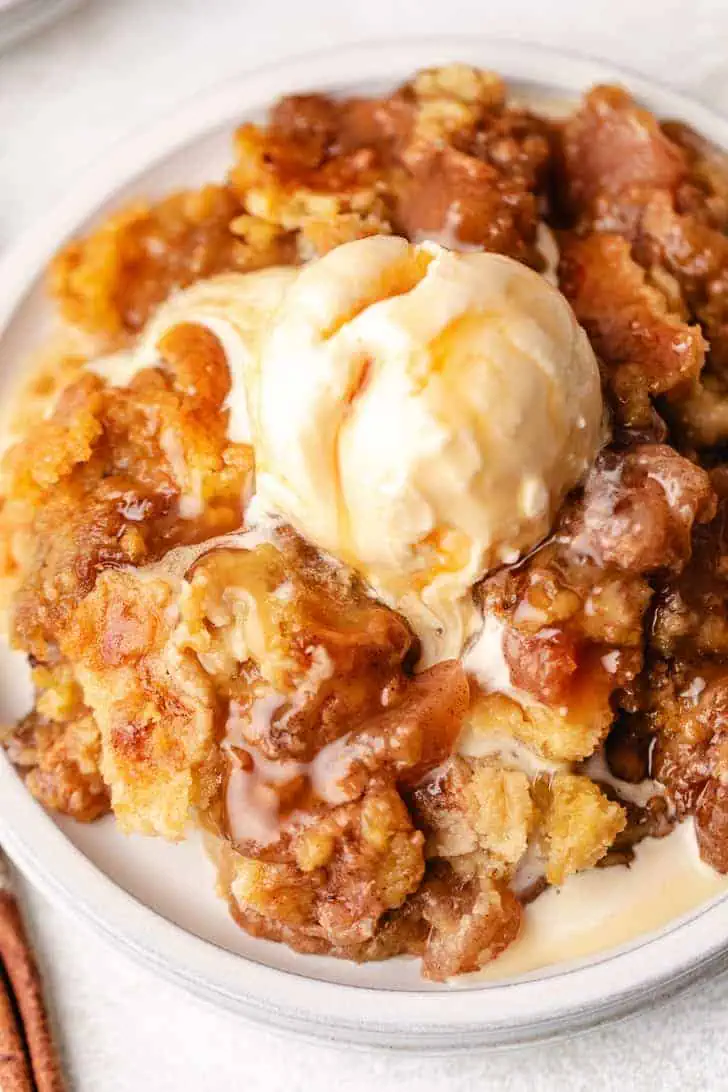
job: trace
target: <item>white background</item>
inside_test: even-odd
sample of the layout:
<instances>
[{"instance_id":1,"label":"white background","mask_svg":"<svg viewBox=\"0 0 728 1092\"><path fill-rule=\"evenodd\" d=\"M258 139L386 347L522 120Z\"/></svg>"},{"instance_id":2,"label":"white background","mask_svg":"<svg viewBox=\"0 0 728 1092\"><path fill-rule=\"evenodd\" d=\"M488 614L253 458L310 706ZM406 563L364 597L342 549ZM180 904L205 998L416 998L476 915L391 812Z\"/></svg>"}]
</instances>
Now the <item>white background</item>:
<instances>
[{"instance_id":1,"label":"white background","mask_svg":"<svg viewBox=\"0 0 728 1092\"><path fill-rule=\"evenodd\" d=\"M57 26L0 56L0 247L8 244L113 144L191 95L243 70L296 52L367 39L445 33L480 33L548 44L616 61L689 92L728 113L728 0L356 0L257 0L93 0ZM728 982L715 982L669 1006L567 1044L554 1044L498 1056L422 1059L306 1045L261 1032L228 1015L218 1013L155 978L24 887L25 897L54 1004L73 1088L81 1092L320 1092L425 1092L464 1092L471 1089L546 1090L710 1090L728 1088Z\"/></svg>"}]
</instances>

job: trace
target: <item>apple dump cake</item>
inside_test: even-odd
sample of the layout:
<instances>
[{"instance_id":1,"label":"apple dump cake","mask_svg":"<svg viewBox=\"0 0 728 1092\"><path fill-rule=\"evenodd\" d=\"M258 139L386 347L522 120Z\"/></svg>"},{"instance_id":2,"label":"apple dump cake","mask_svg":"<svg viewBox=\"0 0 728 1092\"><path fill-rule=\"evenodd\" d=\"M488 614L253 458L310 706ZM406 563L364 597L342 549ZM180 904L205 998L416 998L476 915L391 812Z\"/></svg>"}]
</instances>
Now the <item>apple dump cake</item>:
<instances>
[{"instance_id":1,"label":"apple dump cake","mask_svg":"<svg viewBox=\"0 0 728 1092\"><path fill-rule=\"evenodd\" d=\"M498 75L457 65L425 71L383 99L291 96L276 104L266 126L242 125L226 180L117 212L53 259L48 283L65 323L20 396L1 473L0 590L10 641L31 660L35 706L21 722L1 729L5 751L41 804L84 822L112 812L121 828L175 840L202 828L230 912L246 932L305 951L364 961L413 954L435 981L480 969L518 939L526 906L579 871L628 865L642 843L689 823L704 863L728 873L728 462L728 163L720 151L681 123L660 121L616 87L596 87L559 121L511 104Z\"/></svg>"}]
</instances>

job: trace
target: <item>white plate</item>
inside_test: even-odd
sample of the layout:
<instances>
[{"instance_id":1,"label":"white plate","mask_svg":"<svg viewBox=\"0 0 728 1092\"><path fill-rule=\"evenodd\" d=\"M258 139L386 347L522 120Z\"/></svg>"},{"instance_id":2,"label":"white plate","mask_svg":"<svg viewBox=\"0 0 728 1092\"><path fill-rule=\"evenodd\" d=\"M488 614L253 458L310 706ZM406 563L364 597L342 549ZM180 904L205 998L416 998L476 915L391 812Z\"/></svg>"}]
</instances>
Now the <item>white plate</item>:
<instances>
[{"instance_id":1,"label":"white plate","mask_svg":"<svg viewBox=\"0 0 728 1092\"><path fill-rule=\"evenodd\" d=\"M249 938L230 922L224 905L214 897L212 872L196 842L174 847L151 839L122 837L109 819L88 827L50 817L33 801L5 759L0 760L0 841L27 875L52 898L83 915L118 944L199 995L252 1018L306 1035L402 1049L439 1050L510 1044L565 1033L636 1009L648 998L662 997L725 961L728 921L727 903L718 899L659 932L609 953L502 983L472 983L443 987L422 985L414 960L360 966L324 958L299 956L284 947ZM42 268L61 242L134 195L153 195L222 175L231 158L230 133L240 120L257 118L280 93L312 89L366 93L392 87L419 67L458 60L496 69L509 79L515 93L561 100L596 82L624 82L658 114L681 118L728 147L728 123L681 96L592 61L510 43L454 38L401 44L378 44L296 59L247 76L187 105L154 129L107 157L102 169L81 179L68 199L11 250L0 264L0 400L6 396L32 346L36 345L50 314L42 283ZM0 654L0 719L15 715L28 701L27 670L20 656Z\"/></svg>"},{"instance_id":2,"label":"white plate","mask_svg":"<svg viewBox=\"0 0 728 1092\"><path fill-rule=\"evenodd\" d=\"M32 34L44 28L79 5L83 0L0 0L0 50L6 49Z\"/></svg>"}]
</instances>

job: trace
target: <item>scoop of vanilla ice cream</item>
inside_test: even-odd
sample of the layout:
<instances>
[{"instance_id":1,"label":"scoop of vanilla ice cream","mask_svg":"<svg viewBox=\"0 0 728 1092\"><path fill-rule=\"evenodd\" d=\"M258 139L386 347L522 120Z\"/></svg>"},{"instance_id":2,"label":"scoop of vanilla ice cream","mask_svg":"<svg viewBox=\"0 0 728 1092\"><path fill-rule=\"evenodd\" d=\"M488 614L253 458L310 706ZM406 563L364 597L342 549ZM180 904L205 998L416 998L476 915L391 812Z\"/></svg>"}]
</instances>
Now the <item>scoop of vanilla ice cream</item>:
<instances>
[{"instance_id":1,"label":"scoop of vanilla ice cream","mask_svg":"<svg viewBox=\"0 0 728 1092\"><path fill-rule=\"evenodd\" d=\"M502 562L512 562L547 535L559 505L596 455L602 439L602 400L597 363L587 339L562 294L536 273L509 258L489 253L456 254L429 243L419 246L381 235L343 245L303 269L289 286L254 367L248 369L248 401L252 406L259 506L286 518L310 541L359 570L380 597L403 612L422 639L424 664L459 654L479 622L470 589L485 572Z\"/></svg>"},{"instance_id":2,"label":"scoop of vanilla ice cream","mask_svg":"<svg viewBox=\"0 0 728 1092\"><path fill-rule=\"evenodd\" d=\"M152 316L134 347L93 361L88 367L115 386L126 386L139 371L159 364L158 344L167 331L182 322L205 326L217 337L225 353L231 377L231 389L224 407L230 411L228 434L231 441L238 443L251 443L252 431L248 409L246 373L254 368L259 355L259 346L288 287L297 277L295 268L276 267L255 272L225 274L203 280L172 296Z\"/></svg>"}]
</instances>

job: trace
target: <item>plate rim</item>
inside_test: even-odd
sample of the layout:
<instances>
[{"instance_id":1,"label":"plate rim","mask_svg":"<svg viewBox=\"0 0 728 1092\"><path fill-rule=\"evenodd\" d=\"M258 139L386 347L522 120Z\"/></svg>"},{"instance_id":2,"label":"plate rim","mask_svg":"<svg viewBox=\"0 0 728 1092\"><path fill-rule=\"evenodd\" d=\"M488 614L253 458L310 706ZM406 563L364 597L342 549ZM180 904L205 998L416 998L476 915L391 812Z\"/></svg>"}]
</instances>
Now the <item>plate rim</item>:
<instances>
[{"instance_id":1,"label":"plate rim","mask_svg":"<svg viewBox=\"0 0 728 1092\"><path fill-rule=\"evenodd\" d=\"M87 859L31 797L4 756L0 764L0 841L25 875L55 903L76 913L137 959L201 997L262 1024L315 1039L403 1050L444 1052L475 1047L500 1047L567 1034L633 1012L646 1000L668 996L714 968L728 964L728 925L725 920L724 896L603 957L505 983L490 982L468 990L401 991L326 982L251 961L190 933L138 901ZM568 94L598 82L625 82L638 98L661 113L685 119L721 145L728 148L728 120L700 102L611 63L547 47L487 37L450 35L413 38L404 42L387 39L295 55L231 79L183 104L138 134L117 143L79 185L0 255L0 339L54 251L118 192L156 164L208 133L230 126L270 104L279 94L313 88L324 90L374 80L397 82L419 67L459 60L497 69L509 81L534 84ZM559 983L558 999L542 986Z\"/></svg>"}]
</instances>

